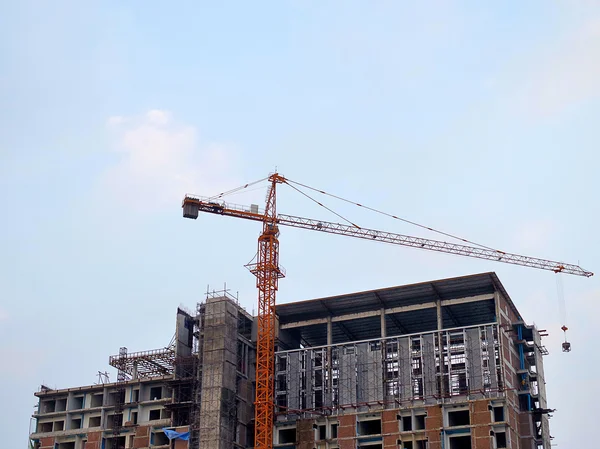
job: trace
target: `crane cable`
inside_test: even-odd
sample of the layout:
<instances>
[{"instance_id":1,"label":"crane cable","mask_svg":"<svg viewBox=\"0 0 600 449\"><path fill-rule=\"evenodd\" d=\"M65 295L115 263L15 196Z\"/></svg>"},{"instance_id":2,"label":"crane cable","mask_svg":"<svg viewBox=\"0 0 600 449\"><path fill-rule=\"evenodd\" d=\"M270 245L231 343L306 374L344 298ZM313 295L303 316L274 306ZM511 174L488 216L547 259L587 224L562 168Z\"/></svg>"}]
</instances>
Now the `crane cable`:
<instances>
[{"instance_id":1,"label":"crane cable","mask_svg":"<svg viewBox=\"0 0 600 449\"><path fill-rule=\"evenodd\" d=\"M228 191L223 192L213 196L209 197L209 199L217 199L222 198L225 196L230 195L244 189L264 181L268 179L268 177L266 177L261 179L244 185Z\"/></svg>"},{"instance_id":2,"label":"crane cable","mask_svg":"<svg viewBox=\"0 0 600 449\"><path fill-rule=\"evenodd\" d=\"M320 206L324 208L356 228L361 229L361 227L352 222L323 204L296 187L288 183L289 186Z\"/></svg>"},{"instance_id":3,"label":"crane cable","mask_svg":"<svg viewBox=\"0 0 600 449\"><path fill-rule=\"evenodd\" d=\"M563 324L561 328L564 334L565 343L567 343L567 337L566 332L568 329L567 324L567 320L566 305L564 297L564 292L562 276L557 272L556 284L557 288L557 295L559 311L559 317Z\"/></svg>"},{"instance_id":4,"label":"crane cable","mask_svg":"<svg viewBox=\"0 0 600 449\"><path fill-rule=\"evenodd\" d=\"M448 233L423 225L397 216L347 199L329 193L289 179L286 180L289 186L295 188L289 182L337 199L360 207L377 213L424 229L464 242L486 249L499 252L503 252L496 249L462 238L452 234ZM319 204L316 200L312 200Z\"/></svg>"}]
</instances>

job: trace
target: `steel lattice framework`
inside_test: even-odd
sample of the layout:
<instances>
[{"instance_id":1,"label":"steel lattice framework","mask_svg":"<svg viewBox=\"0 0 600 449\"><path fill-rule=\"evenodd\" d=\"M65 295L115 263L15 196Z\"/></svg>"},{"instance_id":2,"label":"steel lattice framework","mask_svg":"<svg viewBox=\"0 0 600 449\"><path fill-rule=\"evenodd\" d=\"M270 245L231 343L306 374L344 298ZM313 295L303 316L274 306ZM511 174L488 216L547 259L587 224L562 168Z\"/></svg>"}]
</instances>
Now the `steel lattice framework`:
<instances>
[{"instance_id":1,"label":"steel lattice framework","mask_svg":"<svg viewBox=\"0 0 600 449\"><path fill-rule=\"evenodd\" d=\"M279 225L311 230L445 253L500 262L568 274L589 277L594 274L576 265L514 254L492 249L445 242L331 222L276 213L276 184L288 182L285 178L276 173L268 178L270 183L265 210L261 211L257 208L230 204L210 198L186 195L182 203L183 217L195 219L203 212L263 222L263 230L258 240L258 262L247 266L257 278L258 300L258 321L255 420L255 448L264 449L273 447L274 381L275 304L279 278L285 277L284 271L279 265Z\"/></svg>"},{"instance_id":2,"label":"steel lattice framework","mask_svg":"<svg viewBox=\"0 0 600 449\"><path fill-rule=\"evenodd\" d=\"M175 351L170 348L163 348L154 350L144 351L133 353L127 353L109 357L109 364L125 374L133 377L146 378L174 374Z\"/></svg>"},{"instance_id":3,"label":"steel lattice framework","mask_svg":"<svg viewBox=\"0 0 600 449\"><path fill-rule=\"evenodd\" d=\"M263 230L258 240L258 256L257 263L248 265L249 270L257 277L258 301L257 356L256 381L255 420L255 438L254 447L258 449L271 448L273 444L274 390L274 361L275 325L275 312L276 292L278 288L278 280L285 275L279 266L279 232L277 224L276 203L276 185L285 181L280 175L275 174L269 177L271 184L267 195L266 208L263 217Z\"/></svg>"}]
</instances>

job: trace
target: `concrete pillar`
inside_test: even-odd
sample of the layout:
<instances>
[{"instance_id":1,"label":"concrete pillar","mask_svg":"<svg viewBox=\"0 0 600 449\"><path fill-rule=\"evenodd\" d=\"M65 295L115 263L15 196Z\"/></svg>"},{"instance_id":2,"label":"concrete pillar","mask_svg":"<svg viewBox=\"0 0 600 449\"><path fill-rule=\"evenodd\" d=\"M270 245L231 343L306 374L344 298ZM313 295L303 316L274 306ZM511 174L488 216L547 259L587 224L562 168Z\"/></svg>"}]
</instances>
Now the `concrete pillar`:
<instances>
[{"instance_id":1,"label":"concrete pillar","mask_svg":"<svg viewBox=\"0 0 600 449\"><path fill-rule=\"evenodd\" d=\"M332 342L332 324L331 315L327 319L327 349L326 353L327 361L327 380L327 391L328 399L324 402L330 405L333 397L333 393L332 364L333 364L332 357L332 352L331 348Z\"/></svg>"},{"instance_id":2,"label":"concrete pillar","mask_svg":"<svg viewBox=\"0 0 600 449\"><path fill-rule=\"evenodd\" d=\"M381 338L385 338L387 337L386 320L385 309L383 308L382 307L380 311L381 325Z\"/></svg>"},{"instance_id":3,"label":"concrete pillar","mask_svg":"<svg viewBox=\"0 0 600 449\"><path fill-rule=\"evenodd\" d=\"M441 304L441 298L438 297L436 301L437 328L438 332L437 335L439 356L440 364L441 364L440 369L442 375L439 379L440 383L440 391L443 398L446 393L445 386L443 381L445 368L444 364L443 349L443 341L442 336L443 322Z\"/></svg>"}]
</instances>

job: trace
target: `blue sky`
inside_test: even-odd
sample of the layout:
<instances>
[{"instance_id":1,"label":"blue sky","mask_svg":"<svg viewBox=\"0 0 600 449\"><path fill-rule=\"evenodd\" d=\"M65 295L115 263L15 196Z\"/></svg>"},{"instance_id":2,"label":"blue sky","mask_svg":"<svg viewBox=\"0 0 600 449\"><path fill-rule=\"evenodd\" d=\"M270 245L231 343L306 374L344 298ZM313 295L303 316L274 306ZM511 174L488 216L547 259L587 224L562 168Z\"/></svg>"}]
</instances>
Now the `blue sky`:
<instances>
[{"instance_id":1,"label":"blue sky","mask_svg":"<svg viewBox=\"0 0 600 449\"><path fill-rule=\"evenodd\" d=\"M600 5L590 1L554 2L312 2L307 1L203 3L199 2L114 1L92 2L23 0L0 5L0 197L4 213L0 225L0 399L12 406L0 408L5 447L26 447L29 418L40 383L60 388L94 383L97 370L106 370L108 357L124 345L133 351L165 346L172 336L176 307L201 301L207 285L217 289L226 282L250 312L255 306L254 278L242 267L255 253L259 225L207 215L195 222L181 218L180 202L185 192L212 194L264 177L276 168L287 177L369 205L507 251L577 263L598 272L598 157L600 94ZM573 352L562 354L556 279L552 273L285 229L281 236L281 260L289 275L280 283L280 302L495 270L525 318L548 330L546 372L549 406L558 409L550 423L557 447L586 447L590 440L580 429L596 424L591 409L600 391L596 377L600 278L562 277ZM363 226L429 237L415 228L331 202L327 203ZM332 220L336 219L283 185L279 212ZM239 203L263 202L264 189L234 198Z\"/></svg>"}]
</instances>

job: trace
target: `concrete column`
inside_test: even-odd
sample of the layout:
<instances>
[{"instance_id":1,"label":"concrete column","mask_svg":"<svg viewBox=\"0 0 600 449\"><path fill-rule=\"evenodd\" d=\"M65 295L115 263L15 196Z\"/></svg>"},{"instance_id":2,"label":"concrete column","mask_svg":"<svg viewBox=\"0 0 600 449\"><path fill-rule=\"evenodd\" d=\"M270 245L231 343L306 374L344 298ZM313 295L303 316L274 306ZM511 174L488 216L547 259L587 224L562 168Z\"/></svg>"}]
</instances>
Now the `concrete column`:
<instances>
[{"instance_id":1,"label":"concrete column","mask_svg":"<svg viewBox=\"0 0 600 449\"><path fill-rule=\"evenodd\" d=\"M441 298L436 299L437 328L438 332L437 334L439 355L440 364L441 378L438 378L440 390L442 397L442 402L444 402L443 398L446 393L445 388L444 382L443 382L445 370L443 352L443 340L442 336L443 322L441 304Z\"/></svg>"},{"instance_id":2,"label":"concrete column","mask_svg":"<svg viewBox=\"0 0 600 449\"><path fill-rule=\"evenodd\" d=\"M381 336L382 338L386 338L387 337L386 320L385 309L383 308L382 307L380 311L381 325Z\"/></svg>"},{"instance_id":3,"label":"concrete column","mask_svg":"<svg viewBox=\"0 0 600 449\"><path fill-rule=\"evenodd\" d=\"M333 398L333 390L332 367L332 352L331 348L332 342L332 323L331 316L328 316L327 321L327 348L326 352L327 356L327 399L325 399L325 404L331 405Z\"/></svg>"}]
</instances>

